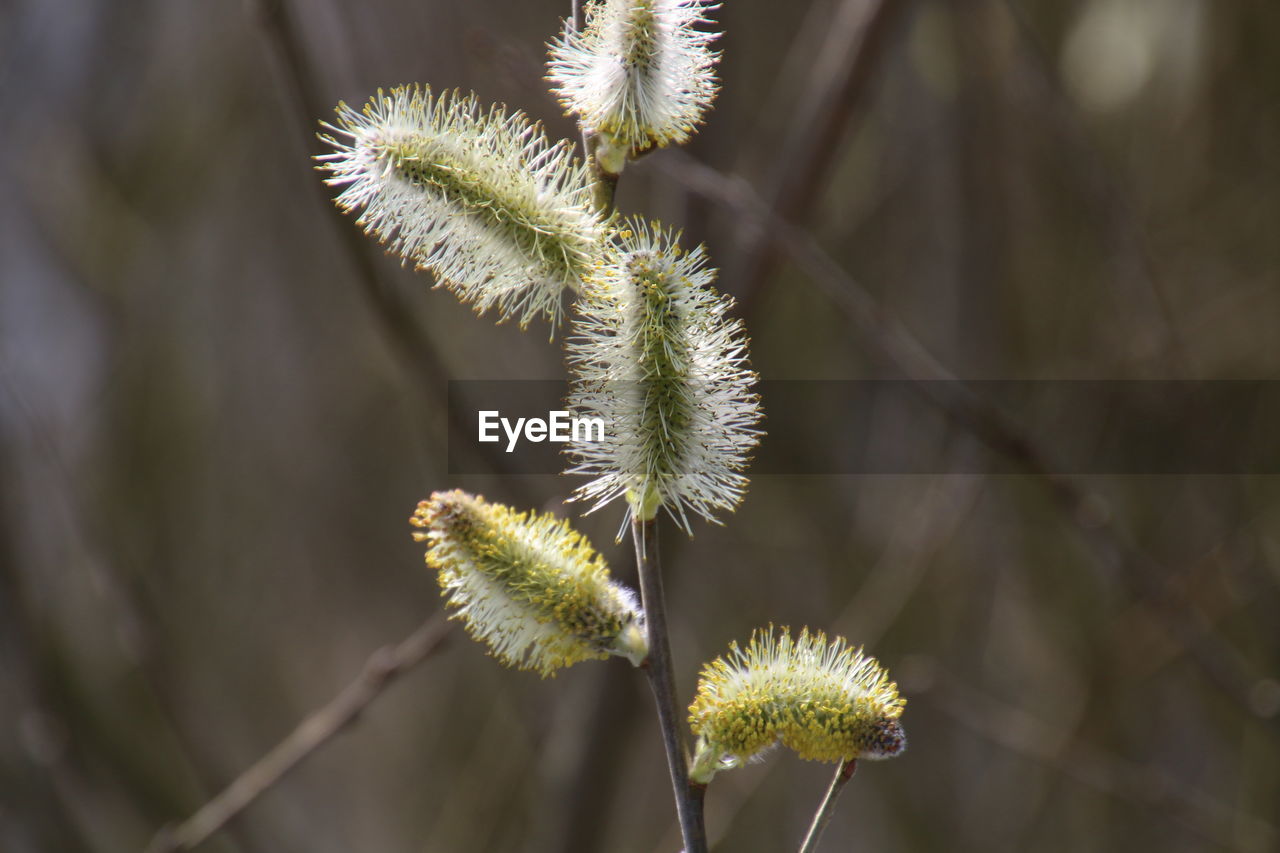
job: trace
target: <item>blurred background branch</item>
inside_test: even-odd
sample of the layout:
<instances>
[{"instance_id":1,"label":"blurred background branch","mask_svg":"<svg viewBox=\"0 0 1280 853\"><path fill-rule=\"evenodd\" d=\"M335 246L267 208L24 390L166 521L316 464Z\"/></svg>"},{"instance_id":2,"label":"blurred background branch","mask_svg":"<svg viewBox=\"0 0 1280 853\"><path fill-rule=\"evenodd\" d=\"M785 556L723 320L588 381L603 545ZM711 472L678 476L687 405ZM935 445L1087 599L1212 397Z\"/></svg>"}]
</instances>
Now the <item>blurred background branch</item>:
<instances>
[{"instance_id":1,"label":"blurred background branch","mask_svg":"<svg viewBox=\"0 0 1280 853\"><path fill-rule=\"evenodd\" d=\"M736 182L676 151L663 165L681 184L732 208L738 221L756 221L770 242L777 243L844 312L857 332L856 338L901 373L918 382L913 387L991 449L1011 459L1046 489L1085 543L1093 549L1103 570L1121 572L1124 582L1139 593L1151 596L1159 608L1166 627L1176 636L1215 686L1248 710L1251 690L1261 676L1251 671L1238 653L1213 632L1206 632L1193 603L1167 593L1163 582L1169 572L1137 548L1098 505L1102 498L1087 491L1076 479L1059 473L1063 468L1002 412L962 384L895 319L849 276L805 233L779 217L741 180Z\"/></svg>"},{"instance_id":2,"label":"blurred background branch","mask_svg":"<svg viewBox=\"0 0 1280 853\"><path fill-rule=\"evenodd\" d=\"M372 654L356 679L331 701L310 714L288 736L242 773L227 787L182 823L161 830L146 849L151 853L165 853L194 849L220 830L308 756L353 723L388 686L431 655L444 639L448 626L443 615L435 615L397 644L382 647Z\"/></svg>"}]
</instances>

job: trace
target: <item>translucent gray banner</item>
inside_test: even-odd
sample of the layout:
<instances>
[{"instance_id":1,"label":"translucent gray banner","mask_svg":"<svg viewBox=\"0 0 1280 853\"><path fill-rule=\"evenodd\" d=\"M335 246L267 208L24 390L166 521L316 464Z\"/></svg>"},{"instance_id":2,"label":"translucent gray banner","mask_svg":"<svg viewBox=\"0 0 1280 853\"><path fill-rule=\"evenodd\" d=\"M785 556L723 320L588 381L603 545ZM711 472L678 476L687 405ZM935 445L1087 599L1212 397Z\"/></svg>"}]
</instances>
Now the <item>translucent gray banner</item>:
<instances>
[{"instance_id":1,"label":"translucent gray banner","mask_svg":"<svg viewBox=\"0 0 1280 853\"><path fill-rule=\"evenodd\" d=\"M931 474L1017 473L1020 464L1008 454L989 449L974 428L976 411L996 412L1017 434L1035 443L1053 473L1137 475L1188 474L1280 474L1280 381L991 381L963 382L768 380L759 384L765 432L748 473L752 475ZM572 435L574 414L566 405L567 381L450 381L449 472L456 474L504 473L555 474L568 467L561 439ZM580 432L598 425L578 423Z\"/></svg>"}]
</instances>

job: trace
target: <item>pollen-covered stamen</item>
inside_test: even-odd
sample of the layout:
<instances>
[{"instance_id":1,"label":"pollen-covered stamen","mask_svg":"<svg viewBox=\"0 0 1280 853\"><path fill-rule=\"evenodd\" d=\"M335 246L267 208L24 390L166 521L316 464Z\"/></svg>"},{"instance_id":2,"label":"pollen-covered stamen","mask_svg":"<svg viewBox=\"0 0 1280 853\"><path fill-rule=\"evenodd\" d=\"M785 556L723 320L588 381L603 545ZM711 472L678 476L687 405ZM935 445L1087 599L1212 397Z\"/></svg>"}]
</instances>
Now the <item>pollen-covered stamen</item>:
<instances>
[{"instance_id":1,"label":"pollen-covered stamen","mask_svg":"<svg viewBox=\"0 0 1280 853\"><path fill-rule=\"evenodd\" d=\"M900 754L907 742L899 719L906 703L884 669L872 658L838 638L829 643L823 633L810 634L806 628L795 640L784 627L779 635L771 628L755 633L745 650L731 643L729 655L704 666L694 703L690 707L690 722L699 739L693 775L704 783L718 770L741 765L777 742L796 751L800 758L832 762L857 758L880 759Z\"/></svg>"},{"instance_id":2,"label":"pollen-covered stamen","mask_svg":"<svg viewBox=\"0 0 1280 853\"><path fill-rule=\"evenodd\" d=\"M638 665L648 653L642 615L632 592L610 580L604 561L568 523L548 515L514 512L509 508L460 491L437 493L419 505L410 523L419 529L414 538L430 543L426 562L436 570L449 604L473 636L485 642L497 658L510 665L539 671L544 677L578 661L618 654Z\"/></svg>"},{"instance_id":3,"label":"pollen-covered stamen","mask_svg":"<svg viewBox=\"0 0 1280 853\"><path fill-rule=\"evenodd\" d=\"M659 47L657 31L660 23L656 17L653 0L634 0L619 21L618 41L626 48L622 58L626 65L642 73L650 71L654 64Z\"/></svg>"},{"instance_id":4,"label":"pollen-covered stamen","mask_svg":"<svg viewBox=\"0 0 1280 853\"><path fill-rule=\"evenodd\" d=\"M565 141L554 143L521 113L507 114L497 107L482 113L474 96L458 94L435 96L428 90L400 86L389 94L381 92L359 112L340 103L336 125L323 125L335 134L320 137L336 150L316 158L329 174L328 184L344 188L335 200L342 209L360 212L358 223L408 262L427 270L481 312L494 307L503 319L515 316L523 326L536 314L558 320L564 289L580 290L584 274L596 263L606 229L592 207L592 178Z\"/></svg>"}]
</instances>

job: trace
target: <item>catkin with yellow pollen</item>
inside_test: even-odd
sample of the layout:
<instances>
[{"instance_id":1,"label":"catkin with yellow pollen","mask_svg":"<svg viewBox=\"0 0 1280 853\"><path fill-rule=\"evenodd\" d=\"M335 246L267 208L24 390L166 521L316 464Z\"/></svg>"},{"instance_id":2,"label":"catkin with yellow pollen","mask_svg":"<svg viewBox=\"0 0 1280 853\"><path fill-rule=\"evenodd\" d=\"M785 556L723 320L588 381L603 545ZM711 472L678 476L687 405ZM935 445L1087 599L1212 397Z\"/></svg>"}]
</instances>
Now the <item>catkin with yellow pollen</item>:
<instances>
[{"instance_id":1,"label":"catkin with yellow pollen","mask_svg":"<svg viewBox=\"0 0 1280 853\"><path fill-rule=\"evenodd\" d=\"M551 514L523 513L457 490L437 493L419 504L409 523L420 529L413 537L430 544L425 561L435 570L448 603L473 637L487 644L494 656L509 666L537 671L545 677L579 661L621 655L638 666L648 654L642 613L633 593L611 579L605 562L582 535Z\"/></svg>"},{"instance_id":2,"label":"catkin with yellow pollen","mask_svg":"<svg viewBox=\"0 0 1280 853\"><path fill-rule=\"evenodd\" d=\"M794 751L803 759L831 762L854 759L881 759L895 756L905 749L906 739L900 721L905 703L885 669L873 658L837 637L830 643L822 632L811 634L806 627L795 640L786 627L776 634L773 627L755 632L745 650L733 642L727 657L720 657L703 667L689 719L698 741L691 778L704 784L719 770L740 766L778 742Z\"/></svg>"}]
</instances>

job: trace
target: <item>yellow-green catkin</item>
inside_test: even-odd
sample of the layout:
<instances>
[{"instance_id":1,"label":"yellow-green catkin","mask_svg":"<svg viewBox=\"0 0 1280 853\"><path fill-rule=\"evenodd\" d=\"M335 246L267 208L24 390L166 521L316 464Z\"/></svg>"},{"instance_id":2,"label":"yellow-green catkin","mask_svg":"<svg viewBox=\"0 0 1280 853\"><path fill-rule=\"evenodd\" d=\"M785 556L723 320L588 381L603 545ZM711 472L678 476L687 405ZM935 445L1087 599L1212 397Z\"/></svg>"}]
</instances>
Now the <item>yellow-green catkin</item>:
<instances>
[{"instance_id":1,"label":"yellow-green catkin","mask_svg":"<svg viewBox=\"0 0 1280 853\"><path fill-rule=\"evenodd\" d=\"M905 702L883 666L839 637L829 642L824 634L803 629L796 639L786 627L777 632L773 627L755 632L745 649L731 643L729 654L706 664L700 676L696 697L690 708L690 723L698 741L691 778L704 784L719 770L740 766L777 743L794 750L803 759L831 762L853 759L881 759L895 756L905 750L906 740L900 721Z\"/></svg>"},{"instance_id":2,"label":"yellow-green catkin","mask_svg":"<svg viewBox=\"0 0 1280 853\"><path fill-rule=\"evenodd\" d=\"M433 494L430 500L421 502L409 522L417 528L415 539L429 543L425 561L435 570L448 603L473 637L487 644L494 656L507 665L537 671L545 677L578 661L620 655L639 665L648 653L642 612L631 591L611 580L606 564L588 541L565 522L548 514L522 513L456 489Z\"/></svg>"}]
</instances>

